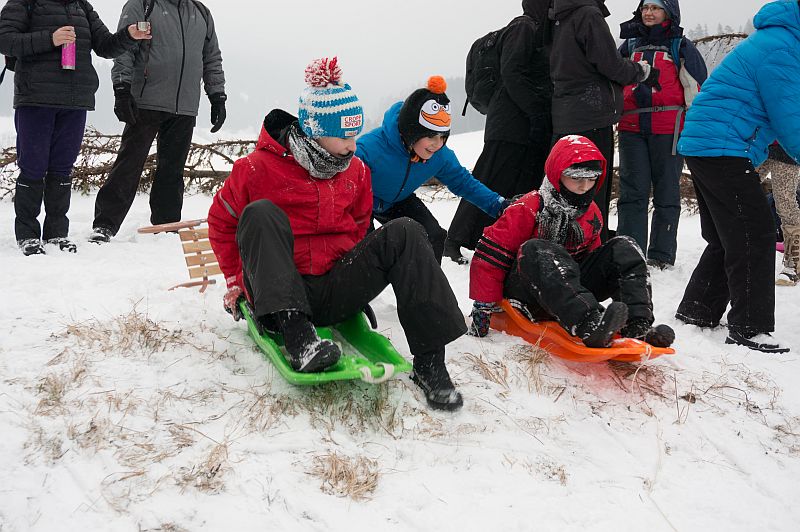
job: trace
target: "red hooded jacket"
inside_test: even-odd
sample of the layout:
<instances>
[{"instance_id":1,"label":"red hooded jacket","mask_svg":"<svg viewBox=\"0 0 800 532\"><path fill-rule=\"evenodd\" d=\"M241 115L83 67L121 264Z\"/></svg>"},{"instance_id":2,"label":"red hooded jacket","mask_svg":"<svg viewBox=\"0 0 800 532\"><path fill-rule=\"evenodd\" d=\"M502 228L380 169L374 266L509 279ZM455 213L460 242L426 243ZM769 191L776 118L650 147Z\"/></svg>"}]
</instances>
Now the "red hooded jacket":
<instances>
[{"instance_id":1,"label":"red hooded jacket","mask_svg":"<svg viewBox=\"0 0 800 532\"><path fill-rule=\"evenodd\" d=\"M538 190L533 190L507 208L499 219L491 226L485 229L472 261L470 271L470 299L483 302L499 302L503 297L503 287L505 279L513 266L522 245L530 239L538 238L539 226L537 218L543 207L543 200ZM566 168L576 163L595 160L601 162L602 173L593 190L598 190L606 177L606 161L601 153L592 142L584 137L572 135L560 139L553 148L545 164L546 177L558 192L561 188L560 177ZM578 246L565 248L573 257L578 258L600 247L600 232L603 225L602 214L593 201L588 208L577 220L584 233L584 240Z\"/></svg>"},{"instance_id":2,"label":"red hooded jacket","mask_svg":"<svg viewBox=\"0 0 800 532\"><path fill-rule=\"evenodd\" d=\"M275 140L281 131L294 118L286 113L272 112L266 119L254 152L235 162L232 172L215 196L208 214L209 238L229 287L238 284L243 290L242 267L236 239L238 220L245 207L253 201L268 199L285 212L288 217L294 237L294 260L300 275L321 275L327 273L336 261L353 248L365 235L371 220L372 194L369 170L359 158L353 157L348 169L326 180L314 178L298 164L287 148Z\"/></svg>"}]
</instances>

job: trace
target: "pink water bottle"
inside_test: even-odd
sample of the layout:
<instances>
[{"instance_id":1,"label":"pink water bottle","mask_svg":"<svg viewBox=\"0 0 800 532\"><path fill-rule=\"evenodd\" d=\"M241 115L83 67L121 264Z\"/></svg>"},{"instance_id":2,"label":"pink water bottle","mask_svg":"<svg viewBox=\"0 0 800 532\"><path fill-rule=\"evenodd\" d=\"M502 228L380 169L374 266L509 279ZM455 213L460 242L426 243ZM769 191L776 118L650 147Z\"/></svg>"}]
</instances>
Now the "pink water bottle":
<instances>
[{"instance_id":1,"label":"pink water bottle","mask_svg":"<svg viewBox=\"0 0 800 532\"><path fill-rule=\"evenodd\" d=\"M66 43L62 45L62 54L61 63L62 69L69 70L75 70L76 66L76 46L75 41L71 43Z\"/></svg>"}]
</instances>

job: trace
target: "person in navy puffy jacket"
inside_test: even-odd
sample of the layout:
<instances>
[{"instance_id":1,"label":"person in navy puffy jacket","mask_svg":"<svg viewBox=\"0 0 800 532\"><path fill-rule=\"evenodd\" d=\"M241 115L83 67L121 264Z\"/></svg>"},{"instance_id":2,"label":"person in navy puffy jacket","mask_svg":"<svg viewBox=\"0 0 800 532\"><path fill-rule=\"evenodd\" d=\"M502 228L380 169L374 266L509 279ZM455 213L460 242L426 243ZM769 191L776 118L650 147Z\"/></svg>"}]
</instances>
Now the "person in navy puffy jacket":
<instances>
[{"instance_id":1,"label":"person in navy puffy jacket","mask_svg":"<svg viewBox=\"0 0 800 532\"><path fill-rule=\"evenodd\" d=\"M620 37L625 40L619 49L621 55L635 61L645 61L659 70L658 86L652 87L639 83L624 87L624 114L619 123L620 193L618 204L618 234L632 236L646 254L648 265L662 269L674 265L677 251L677 232L681 208L680 187L683 159L677 154L675 145L683 124L684 112L690 106L708 75L704 60L692 42L683 36L678 0L640 0L632 19L622 24ZM651 187L653 195L653 213L648 242L648 210Z\"/></svg>"},{"instance_id":2,"label":"person in navy puffy jacket","mask_svg":"<svg viewBox=\"0 0 800 532\"><path fill-rule=\"evenodd\" d=\"M685 125L678 147L691 172L698 200L703 238L708 244L693 273L675 317L687 323L703 327L718 326L729 302L727 342L766 352L784 352L789 351L768 334L774 330L775 287L773 280L775 265L775 226L755 168L766 160L769 145L777 139L790 157L800 159L800 92L797 87L800 71L800 2L783 0L766 4L754 18L755 32L733 50L713 72L687 114Z\"/></svg>"},{"instance_id":3,"label":"person in navy puffy jacket","mask_svg":"<svg viewBox=\"0 0 800 532\"><path fill-rule=\"evenodd\" d=\"M408 217L420 223L426 231L437 259L441 263L447 233L424 204L414 193L418 188L434 177L446 185L451 192L466 199L495 219L509 202L473 177L471 173L461 165L453 151L446 146L451 124L450 101L446 94L446 82L441 76L431 76L426 87L416 90L403 102L396 102L385 114L383 124L358 139L356 155L364 161L371 170L374 201L372 216L382 224L397 218Z\"/></svg>"}]
</instances>

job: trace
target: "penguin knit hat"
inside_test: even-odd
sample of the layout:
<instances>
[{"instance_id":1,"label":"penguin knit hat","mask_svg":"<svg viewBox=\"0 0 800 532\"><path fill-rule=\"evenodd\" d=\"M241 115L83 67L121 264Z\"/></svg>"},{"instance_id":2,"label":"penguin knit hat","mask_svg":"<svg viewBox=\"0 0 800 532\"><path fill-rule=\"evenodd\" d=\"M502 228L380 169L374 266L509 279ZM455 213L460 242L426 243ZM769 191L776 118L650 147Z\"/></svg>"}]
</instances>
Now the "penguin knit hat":
<instances>
[{"instance_id":1,"label":"penguin knit hat","mask_svg":"<svg viewBox=\"0 0 800 532\"><path fill-rule=\"evenodd\" d=\"M363 130L363 110L356 95L350 85L342 82L342 73L338 63L338 58L317 58L305 68L305 79L307 86L300 95L298 117L300 127L309 138L329 137L348 138L357 136Z\"/></svg>"},{"instance_id":2,"label":"penguin knit hat","mask_svg":"<svg viewBox=\"0 0 800 532\"><path fill-rule=\"evenodd\" d=\"M450 101L445 92L448 85L442 76L431 76L426 87L415 90L404 102L398 117L398 126L404 142L409 148L421 138L438 134L446 139L449 135L451 126Z\"/></svg>"}]
</instances>

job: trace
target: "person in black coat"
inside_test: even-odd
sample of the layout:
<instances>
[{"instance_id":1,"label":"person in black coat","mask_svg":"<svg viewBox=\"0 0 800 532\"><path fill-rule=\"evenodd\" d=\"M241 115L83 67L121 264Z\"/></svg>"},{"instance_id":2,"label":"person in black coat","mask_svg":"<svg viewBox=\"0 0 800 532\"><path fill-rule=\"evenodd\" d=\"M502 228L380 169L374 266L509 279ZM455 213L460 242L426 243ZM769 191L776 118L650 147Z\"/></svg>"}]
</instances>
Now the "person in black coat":
<instances>
[{"instance_id":1,"label":"person in black coat","mask_svg":"<svg viewBox=\"0 0 800 532\"><path fill-rule=\"evenodd\" d=\"M553 143L565 135L574 134L584 136L592 140L607 160L609 168L613 168L614 154L613 125L620 120L623 108L623 86L642 82L651 87L657 84L659 71L646 63L636 63L619 55L614 37L604 19L610 15L604 0L554 0L551 15L553 25L550 73L554 86L552 103ZM604 219L608 221L612 172L595 197ZM608 230L606 225L601 234L602 241L608 240Z\"/></svg>"},{"instance_id":2,"label":"person in black coat","mask_svg":"<svg viewBox=\"0 0 800 532\"><path fill-rule=\"evenodd\" d=\"M484 147L473 171L474 176L492 190L507 198L526 193L541 186L544 173L544 163L549 150L551 133L550 104L552 90L547 52L544 48L544 32L547 26L547 12L550 0L522 0L523 15L514 19L507 27L499 40L501 75L496 92L490 101L484 136ZM461 254L460 247L474 249L485 227L494 223L494 219L467 201L462 200L450 225L444 255L459 263L467 263Z\"/></svg>"},{"instance_id":3,"label":"person in black coat","mask_svg":"<svg viewBox=\"0 0 800 532\"><path fill-rule=\"evenodd\" d=\"M76 245L67 239L69 226L67 215L71 193L71 172L81 146L87 111L94 109L99 80L91 61L91 51L104 58L116 57L135 45L138 40L150 38L148 31L140 31L134 23L112 35L86 0L8 0L0 13L0 53L15 59L14 94L15 122L17 133L17 163L20 170L15 189L15 233L18 244L25 255L45 253L43 241L58 245L61 250L76 252ZM62 67L62 45L75 45L75 61L71 68ZM37 220L43 201L46 214L43 230Z\"/></svg>"}]
</instances>

